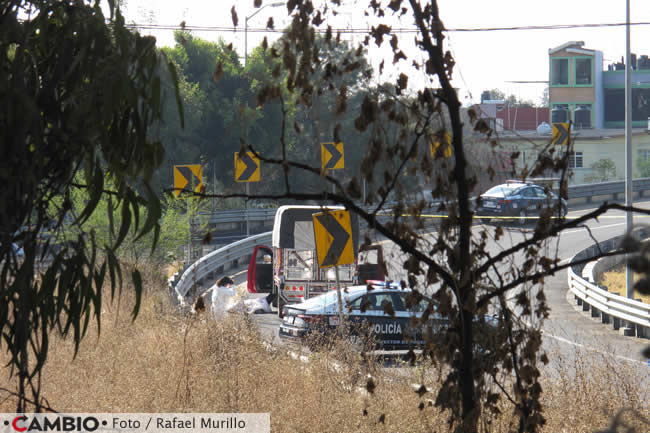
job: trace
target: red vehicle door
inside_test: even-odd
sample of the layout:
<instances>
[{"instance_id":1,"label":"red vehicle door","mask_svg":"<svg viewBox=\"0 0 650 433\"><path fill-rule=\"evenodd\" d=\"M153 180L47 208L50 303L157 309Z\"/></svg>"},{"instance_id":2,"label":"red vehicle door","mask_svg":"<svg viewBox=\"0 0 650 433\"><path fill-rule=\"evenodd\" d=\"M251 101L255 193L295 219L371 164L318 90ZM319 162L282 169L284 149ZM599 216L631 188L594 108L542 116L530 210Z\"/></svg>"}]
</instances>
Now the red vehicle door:
<instances>
[{"instance_id":1,"label":"red vehicle door","mask_svg":"<svg viewBox=\"0 0 650 433\"><path fill-rule=\"evenodd\" d=\"M247 279L247 288L250 293L271 293L273 290L273 265L272 261L273 253L271 248L266 246L259 245L254 248L249 265Z\"/></svg>"}]
</instances>

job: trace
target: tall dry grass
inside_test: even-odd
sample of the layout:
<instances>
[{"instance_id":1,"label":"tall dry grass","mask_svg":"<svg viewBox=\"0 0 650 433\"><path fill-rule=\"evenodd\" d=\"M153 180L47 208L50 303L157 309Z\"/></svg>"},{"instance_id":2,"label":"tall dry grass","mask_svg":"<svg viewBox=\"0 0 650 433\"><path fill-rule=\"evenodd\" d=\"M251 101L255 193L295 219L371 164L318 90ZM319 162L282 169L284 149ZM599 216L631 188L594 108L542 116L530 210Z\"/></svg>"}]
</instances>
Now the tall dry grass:
<instances>
[{"instance_id":1,"label":"tall dry grass","mask_svg":"<svg viewBox=\"0 0 650 433\"><path fill-rule=\"evenodd\" d=\"M388 367L364 358L344 341L331 343L329 350L306 354L302 359L290 355L286 347L270 346L261 340L254 322L247 317L237 316L218 322L208 316L186 317L173 312L164 293L164 282L151 272L146 278L147 287L140 315L133 324L130 317L133 300L131 288L125 288L120 303L106 304L102 313L102 329L100 337L93 328L73 360L73 343L58 338L54 340L44 372L43 395L56 410L74 412L270 412L273 432L396 432L448 431L447 416L432 405L441 377L440 370L423 364L412 367ZM631 408L649 418L647 390L640 390L638 377L617 365L609 365L602 360L582 357L578 361L560 360L555 370L548 372L544 385L543 401L548 422L543 432L586 432L604 429L620 408ZM502 416L482 419L481 430L492 432L512 431L516 426L511 407L504 402ZM15 411L15 401L2 395L0 410L7 412ZM414 392L413 384L425 384L430 391L421 396ZM5 375L0 385L11 389L16 386ZM636 418L637 431L650 431ZM369 381L375 386L371 394L366 389ZM625 421L635 419L630 413L625 414Z\"/></svg>"},{"instance_id":2,"label":"tall dry grass","mask_svg":"<svg viewBox=\"0 0 650 433\"><path fill-rule=\"evenodd\" d=\"M555 349L551 355L553 361L542 370L545 378L543 400L545 415L548 421L545 431L554 432L586 432L603 431L618 416L619 431L650 432L650 376L647 367L638 362L623 360L613 357L614 349L602 347L600 352L577 349L571 353ZM634 431L623 429L625 425L633 427Z\"/></svg>"}]
</instances>

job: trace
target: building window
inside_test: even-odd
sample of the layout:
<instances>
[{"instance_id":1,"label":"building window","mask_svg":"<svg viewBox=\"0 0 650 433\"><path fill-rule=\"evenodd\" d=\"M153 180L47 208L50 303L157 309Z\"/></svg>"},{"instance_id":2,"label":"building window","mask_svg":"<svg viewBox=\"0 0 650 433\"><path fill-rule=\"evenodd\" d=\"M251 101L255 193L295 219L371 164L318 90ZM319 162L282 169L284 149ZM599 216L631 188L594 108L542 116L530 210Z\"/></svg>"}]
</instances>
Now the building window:
<instances>
[{"instance_id":1,"label":"building window","mask_svg":"<svg viewBox=\"0 0 650 433\"><path fill-rule=\"evenodd\" d=\"M592 85L592 60L589 56L589 58L575 58L575 85Z\"/></svg>"},{"instance_id":2,"label":"building window","mask_svg":"<svg viewBox=\"0 0 650 433\"><path fill-rule=\"evenodd\" d=\"M569 168L583 168L583 152L571 152L569 153L568 162Z\"/></svg>"},{"instance_id":3,"label":"building window","mask_svg":"<svg viewBox=\"0 0 650 433\"><path fill-rule=\"evenodd\" d=\"M567 58L551 58L551 85L569 85L569 62Z\"/></svg>"},{"instance_id":4,"label":"building window","mask_svg":"<svg viewBox=\"0 0 650 433\"><path fill-rule=\"evenodd\" d=\"M605 122L624 122L625 118L625 92L623 88L607 88L605 91ZM632 102L632 120L635 122L643 122L650 118L650 88L632 88L631 96Z\"/></svg>"}]
</instances>

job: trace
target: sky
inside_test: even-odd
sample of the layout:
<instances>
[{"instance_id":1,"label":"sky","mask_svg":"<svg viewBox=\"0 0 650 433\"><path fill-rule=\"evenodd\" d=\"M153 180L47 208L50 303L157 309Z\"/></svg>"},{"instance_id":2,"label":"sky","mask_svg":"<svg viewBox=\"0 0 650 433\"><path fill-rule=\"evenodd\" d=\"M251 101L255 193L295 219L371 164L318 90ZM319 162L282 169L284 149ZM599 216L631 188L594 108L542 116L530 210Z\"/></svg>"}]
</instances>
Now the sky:
<instances>
[{"instance_id":1,"label":"sky","mask_svg":"<svg viewBox=\"0 0 650 433\"><path fill-rule=\"evenodd\" d=\"M524 84L511 81L542 81L548 79L548 50L569 41L585 41L585 48L603 51L604 68L625 56L625 26L544 30L472 31L453 31L460 29L562 25L571 24L601 24L624 23L626 16L626 0L547 0L540 2L525 0L439 0L440 16L447 30L445 44L456 60L452 84L459 89L462 103L466 105L479 101L482 90L499 89L507 95L512 94L521 99L540 102L546 84ZM253 0L185 0L126 0L125 13L127 21L140 24L177 25L184 20L187 26L232 27L230 9L234 4L239 17L239 28L243 30L245 17L249 16L248 53L263 40L264 34L253 30L264 28L269 16L273 16L276 29L280 29L288 23L286 8L266 6L262 11L253 7ZM342 13L327 22L335 28L368 29L374 22L362 14L368 0L343 0ZM650 25L631 26L631 51L639 55L650 55ZM244 32L223 31L193 32L197 37L216 41L219 37L232 44L243 57L244 49ZM630 22L650 22L650 0L629 0L631 13ZM406 33L401 36L400 46L410 58L402 67L410 66L412 60L419 62L423 59L414 47L412 34ZM156 35L159 45L174 45L172 30L144 30L141 32ZM372 65L377 68L383 55L392 60L389 49L381 49L371 46L368 53ZM413 28L412 17L392 18L393 28ZM410 69L404 69L412 84L425 85L425 76ZM383 77L377 77L377 81L386 81L398 73L399 69L387 67ZM363 35L343 35L357 45L362 39ZM278 3L280 0L264 0L262 4ZM270 41L279 36L276 32L268 35Z\"/></svg>"}]
</instances>

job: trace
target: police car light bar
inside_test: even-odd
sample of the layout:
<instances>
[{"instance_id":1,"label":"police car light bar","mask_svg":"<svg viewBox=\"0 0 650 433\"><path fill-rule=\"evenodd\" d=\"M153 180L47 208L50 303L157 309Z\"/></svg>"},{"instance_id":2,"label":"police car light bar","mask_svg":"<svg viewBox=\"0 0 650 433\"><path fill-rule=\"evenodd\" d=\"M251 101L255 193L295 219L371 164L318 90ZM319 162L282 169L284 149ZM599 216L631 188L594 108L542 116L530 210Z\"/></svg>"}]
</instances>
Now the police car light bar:
<instances>
[{"instance_id":1,"label":"police car light bar","mask_svg":"<svg viewBox=\"0 0 650 433\"><path fill-rule=\"evenodd\" d=\"M395 288L401 288L400 284L396 282L391 281L375 280L366 280L367 284L369 285L382 287Z\"/></svg>"}]
</instances>

